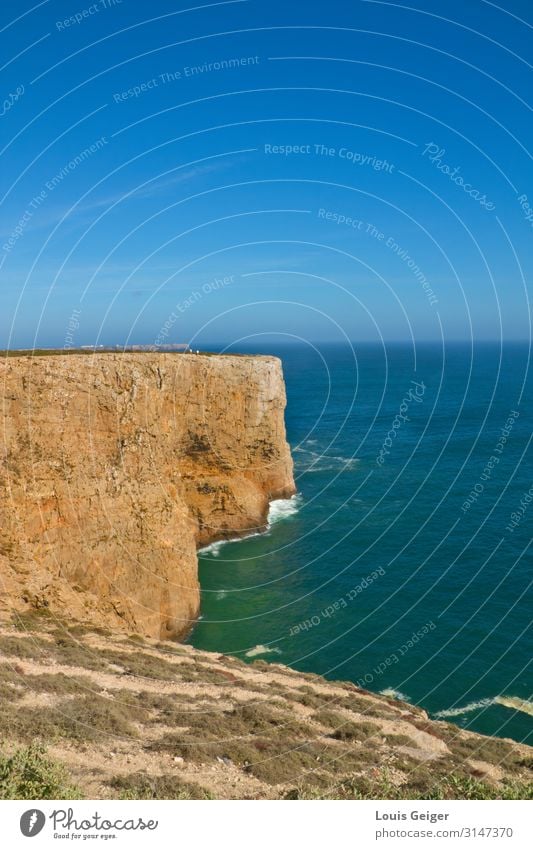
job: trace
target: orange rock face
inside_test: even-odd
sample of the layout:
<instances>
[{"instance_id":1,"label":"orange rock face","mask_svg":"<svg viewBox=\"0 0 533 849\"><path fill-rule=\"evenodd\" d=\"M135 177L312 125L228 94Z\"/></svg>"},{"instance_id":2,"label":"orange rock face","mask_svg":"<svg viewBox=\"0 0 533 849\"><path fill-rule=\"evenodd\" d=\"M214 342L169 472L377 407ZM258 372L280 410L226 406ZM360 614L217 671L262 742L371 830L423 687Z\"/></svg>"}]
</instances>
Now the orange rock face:
<instances>
[{"instance_id":1,"label":"orange rock face","mask_svg":"<svg viewBox=\"0 0 533 849\"><path fill-rule=\"evenodd\" d=\"M270 499L292 496L295 491L291 458L284 426L285 391L280 360L270 357L140 353L91 355L23 356L0 360L0 395L2 402L2 430L0 440L0 576L3 610L45 607L58 616L83 619L160 638L179 638L189 630L200 610L196 549L202 544L264 528Z\"/></svg>"}]
</instances>

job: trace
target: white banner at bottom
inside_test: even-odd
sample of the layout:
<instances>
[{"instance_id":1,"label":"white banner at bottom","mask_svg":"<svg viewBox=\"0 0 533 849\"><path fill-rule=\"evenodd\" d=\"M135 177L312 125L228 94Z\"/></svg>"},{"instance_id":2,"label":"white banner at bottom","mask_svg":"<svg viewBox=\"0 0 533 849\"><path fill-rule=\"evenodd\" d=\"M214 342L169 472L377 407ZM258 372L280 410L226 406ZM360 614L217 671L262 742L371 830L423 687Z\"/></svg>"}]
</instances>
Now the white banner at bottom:
<instances>
[{"instance_id":1,"label":"white banner at bottom","mask_svg":"<svg viewBox=\"0 0 533 849\"><path fill-rule=\"evenodd\" d=\"M434 802L332 801L52 801L32 802L6 801L0 803L2 821L1 844L7 848L24 846L36 848L76 844L118 848L163 846L214 847L218 849L271 849L274 841L277 847L334 846L337 841L343 848L390 847L451 847L502 846L511 849L531 849L533 842L531 831L533 803L525 801L440 801Z\"/></svg>"}]
</instances>

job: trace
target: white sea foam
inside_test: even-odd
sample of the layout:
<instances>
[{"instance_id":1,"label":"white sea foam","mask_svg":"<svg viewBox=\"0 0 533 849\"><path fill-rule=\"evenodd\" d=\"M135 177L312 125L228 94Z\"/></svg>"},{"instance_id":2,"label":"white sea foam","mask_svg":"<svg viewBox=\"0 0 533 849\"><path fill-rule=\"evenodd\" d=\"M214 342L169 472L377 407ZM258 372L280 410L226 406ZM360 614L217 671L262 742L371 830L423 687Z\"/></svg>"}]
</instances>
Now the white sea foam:
<instances>
[{"instance_id":1,"label":"white sea foam","mask_svg":"<svg viewBox=\"0 0 533 849\"><path fill-rule=\"evenodd\" d=\"M203 555L208 553L215 557L218 556L223 545L225 545L230 540L221 540L210 544L198 550L198 555Z\"/></svg>"},{"instance_id":2,"label":"white sea foam","mask_svg":"<svg viewBox=\"0 0 533 849\"><path fill-rule=\"evenodd\" d=\"M262 645L257 645L245 653L245 657L255 657L261 655L273 653L278 654L282 653L281 649L276 647L272 648Z\"/></svg>"},{"instance_id":3,"label":"white sea foam","mask_svg":"<svg viewBox=\"0 0 533 849\"><path fill-rule=\"evenodd\" d=\"M435 718L443 718L459 716L489 707L493 705L499 705L513 710L522 712L533 716L533 702L518 697L499 695L491 698L487 698L472 702L464 706L442 710L434 714Z\"/></svg>"},{"instance_id":4,"label":"white sea foam","mask_svg":"<svg viewBox=\"0 0 533 849\"><path fill-rule=\"evenodd\" d=\"M256 532L254 531L239 537L220 540L210 544L198 550L197 554L202 555L208 553L215 557L218 556L222 547L228 544L242 541L243 540L262 535L260 532Z\"/></svg>"},{"instance_id":5,"label":"white sea foam","mask_svg":"<svg viewBox=\"0 0 533 849\"><path fill-rule=\"evenodd\" d=\"M281 520L286 519L297 513L301 505L302 497L298 494L286 499L276 499L270 502L267 520L267 529ZM212 543L198 550L199 555L209 554L214 557L218 557L223 546L258 536L262 536L263 533L255 531L237 538L220 540Z\"/></svg>"},{"instance_id":6,"label":"white sea foam","mask_svg":"<svg viewBox=\"0 0 533 849\"><path fill-rule=\"evenodd\" d=\"M493 704L494 699L487 698L466 704L465 706L441 710L433 715L437 718L441 718L458 716L485 708Z\"/></svg>"},{"instance_id":7,"label":"white sea foam","mask_svg":"<svg viewBox=\"0 0 533 849\"><path fill-rule=\"evenodd\" d=\"M289 518L297 513L300 508L302 500L301 496L298 494L286 499L275 499L270 503L267 522L269 527L279 521Z\"/></svg>"},{"instance_id":8,"label":"white sea foam","mask_svg":"<svg viewBox=\"0 0 533 849\"><path fill-rule=\"evenodd\" d=\"M498 696L495 700L496 703L510 709L520 711L533 716L533 702L522 698L509 696Z\"/></svg>"},{"instance_id":9,"label":"white sea foam","mask_svg":"<svg viewBox=\"0 0 533 849\"><path fill-rule=\"evenodd\" d=\"M296 447L293 453L307 455L303 458L295 457L295 464L298 470L306 473L330 471L343 471L353 469L361 461L357 458L332 455L324 453L320 453L299 447Z\"/></svg>"},{"instance_id":10,"label":"white sea foam","mask_svg":"<svg viewBox=\"0 0 533 849\"><path fill-rule=\"evenodd\" d=\"M400 691L392 688L386 688L382 690L379 693L390 698L393 698L404 701L408 701L410 700L408 696L404 694Z\"/></svg>"}]
</instances>

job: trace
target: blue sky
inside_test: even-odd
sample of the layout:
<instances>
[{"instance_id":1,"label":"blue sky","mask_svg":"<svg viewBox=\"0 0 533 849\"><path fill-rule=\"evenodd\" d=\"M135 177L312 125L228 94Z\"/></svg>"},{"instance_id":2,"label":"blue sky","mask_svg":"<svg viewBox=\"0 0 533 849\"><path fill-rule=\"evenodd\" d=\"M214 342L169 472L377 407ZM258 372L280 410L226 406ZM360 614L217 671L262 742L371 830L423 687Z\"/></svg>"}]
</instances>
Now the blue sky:
<instances>
[{"instance_id":1,"label":"blue sky","mask_svg":"<svg viewBox=\"0 0 533 849\"><path fill-rule=\"evenodd\" d=\"M198 5L159 0L146 4L130 0L4 1L0 13L3 102L1 120L0 347L171 342L229 342L267 332L312 341L427 339L524 339L530 336L528 290L532 265L533 190L531 153L531 6L528 1L423 2L410 6L386 2L266 3L254 0Z\"/></svg>"}]
</instances>

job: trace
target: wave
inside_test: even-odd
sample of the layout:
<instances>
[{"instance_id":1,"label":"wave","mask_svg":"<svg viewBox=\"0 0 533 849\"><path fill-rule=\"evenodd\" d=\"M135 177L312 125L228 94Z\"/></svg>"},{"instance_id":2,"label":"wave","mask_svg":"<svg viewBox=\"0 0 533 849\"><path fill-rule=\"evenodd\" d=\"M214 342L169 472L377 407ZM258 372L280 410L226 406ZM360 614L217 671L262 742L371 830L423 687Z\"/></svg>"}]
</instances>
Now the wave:
<instances>
[{"instance_id":1,"label":"wave","mask_svg":"<svg viewBox=\"0 0 533 849\"><path fill-rule=\"evenodd\" d=\"M297 513L300 508L302 501L302 496L297 494L285 499L276 499L270 502L267 520L267 531L275 524L281 520L286 519ZM197 553L202 556L208 554L214 557L218 557L223 546L228 544L250 539L257 536L264 536L263 532L254 531L242 536L234 538L219 540L199 549Z\"/></svg>"},{"instance_id":2,"label":"wave","mask_svg":"<svg viewBox=\"0 0 533 849\"><path fill-rule=\"evenodd\" d=\"M407 702L410 701L409 696L405 695L400 691L393 688L386 688L382 690L381 689L380 694L385 696Z\"/></svg>"},{"instance_id":3,"label":"wave","mask_svg":"<svg viewBox=\"0 0 533 849\"><path fill-rule=\"evenodd\" d=\"M221 540L216 542L215 542L208 545L199 549L197 553L200 555L209 554L213 556L218 556L219 553L222 546L230 540Z\"/></svg>"},{"instance_id":4,"label":"wave","mask_svg":"<svg viewBox=\"0 0 533 849\"><path fill-rule=\"evenodd\" d=\"M533 716L533 702L517 697L500 696L495 699L496 703L502 706L515 710L520 711Z\"/></svg>"},{"instance_id":5,"label":"wave","mask_svg":"<svg viewBox=\"0 0 533 849\"><path fill-rule=\"evenodd\" d=\"M297 447L293 450L293 454L303 454L309 456L309 460L300 460L296 456L295 464L298 471L308 473L314 472L335 471L343 471L353 469L361 461L357 458L331 455L324 453L320 453L299 447Z\"/></svg>"},{"instance_id":6,"label":"wave","mask_svg":"<svg viewBox=\"0 0 533 849\"><path fill-rule=\"evenodd\" d=\"M494 703L494 700L490 698L485 698L468 704L462 707L452 708L439 711L434 714L435 718L442 718L458 716L485 708Z\"/></svg>"},{"instance_id":7,"label":"wave","mask_svg":"<svg viewBox=\"0 0 533 849\"><path fill-rule=\"evenodd\" d=\"M257 536L261 536L262 532L252 532L238 537L220 540L210 544L198 550L196 554L201 555L209 554L215 557L219 556L222 547L230 543L234 543L249 539Z\"/></svg>"},{"instance_id":8,"label":"wave","mask_svg":"<svg viewBox=\"0 0 533 849\"><path fill-rule=\"evenodd\" d=\"M257 645L245 653L245 657L255 657L261 655L273 653L278 654L282 654L282 650L276 647L272 648L262 645Z\"/></svg>"},{"instance_id":9,"label":"wave","mask_svg":"<svg viewBox=\"0 0 533 849\"><path fill-rule=\"evenodd\" d=\"M289 498L283 499L276 499L271 502L270 503L267 521L268 528L279 521L289 518L297 513L301 507L302 497L299 493Z\"/></svg>"},{"instance_id":10,"label":"wave","mask_svg":"<svg viewBox=\"0 0 533 849\"><path fill-rule=\"evenodd\" d=\"M500 695L490 698L485 698L468 704L464 706L442 710L434 714L434 718L445 718L458 716L475 711L484 709L493 705L498 705L533 716L533 702L519 697Z\"/></svg>"}]
</instances>

